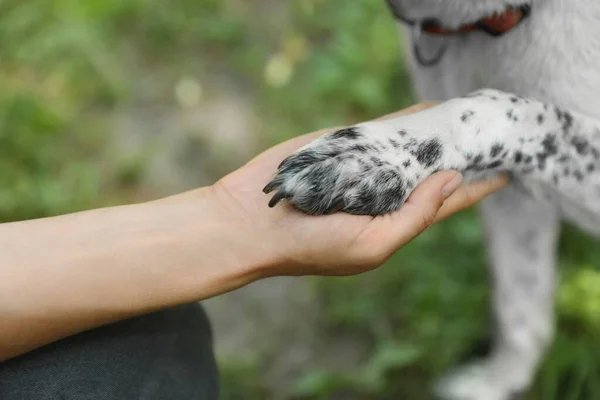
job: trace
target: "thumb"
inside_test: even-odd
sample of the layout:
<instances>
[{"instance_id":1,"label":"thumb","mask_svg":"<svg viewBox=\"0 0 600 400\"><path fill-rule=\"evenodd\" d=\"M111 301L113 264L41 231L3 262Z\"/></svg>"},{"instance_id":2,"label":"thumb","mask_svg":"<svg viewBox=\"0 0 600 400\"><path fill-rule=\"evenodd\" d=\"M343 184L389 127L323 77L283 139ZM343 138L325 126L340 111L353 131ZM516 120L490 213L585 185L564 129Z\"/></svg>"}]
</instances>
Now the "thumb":
<instances>
[{"instance_id":1,"label":"thumb","mask_svg":"<svg viewBox=\"0 0 600 400\"><path fill-rule=\"evenodd\" d=\"M433 175L417 186L404 205L396 212L391 215L392 225L396 231L394 237L398 239L397 247L404 245L434 223L437 214L446 199L452 195L462 184L463 178L460 173L453 171L443 171Z\"/></svg>"}]
</instances>

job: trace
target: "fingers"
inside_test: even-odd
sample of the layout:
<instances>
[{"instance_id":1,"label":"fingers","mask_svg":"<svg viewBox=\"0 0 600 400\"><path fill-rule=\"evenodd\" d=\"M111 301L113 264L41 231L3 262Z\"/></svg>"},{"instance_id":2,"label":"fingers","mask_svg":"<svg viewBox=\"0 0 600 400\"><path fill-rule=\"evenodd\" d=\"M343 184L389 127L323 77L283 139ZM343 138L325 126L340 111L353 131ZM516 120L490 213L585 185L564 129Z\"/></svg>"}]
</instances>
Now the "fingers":
<instances>
[{"instance_id":1,"label":"fingers","mask_svg":"<svg viewBox=\"0 0 600 400\"><path fill-rule=\"evenodd\" d=\"M446 200L438 212L434 222L438 222L458 212L470 207L489 195L505 187L509 182L509 178L505 174L490 180L482 181L463 186L459 188Z\"/></svg>"},{"instance_id":2,"label":"fingers","mask_svg":"<svg viewBox=\"0 0 600 400\"><path fill-rule=\"evenodd\" d=\"M365 244L365 247L373 250L372 254L383 256L378 262L383 262L397 250L412 240L432 224L436 219L439 210L442 206L449 189L455 188L459 185L462 178L459 173L452 171L442 171L428 178L416 188L402 207L397 211L387 216L375 218L367 229L362 234L359 241Z\"/></svg>"},{"instance_id":3,"label":"fingers","mask_svg":"<svg viewBox=\"0 0 600 400\"><path fill-rule=\"evenodd\" d=\"M398 249L412 240L430 226L455 213L468 208L488 195L503 188L508 183L508 179L505 175L492 180L479 182L464 186L460 186L463 177L455 171L442 171L428 178L416 188L401 209L386 217L374 219L371 227L364 232L362 239L369 242L369 246L376 248L376 252L389 256Z\"/></svg>"},{"instance_id":4,"label":"fingers","mask_svg":"<svg viewBox=\"0 0 600 400\"><path fill-rule=\"evenodd\" d=\"M433 175L427 179L416 188L402 207L399 212L392 214L392 217L401 218L398 222L405 225L404 231L411 239L435 222L437 215L445 200L457 190L462 180L462 176L458 173L454 171L444 171Z\"/></svg>"}]
</instances>

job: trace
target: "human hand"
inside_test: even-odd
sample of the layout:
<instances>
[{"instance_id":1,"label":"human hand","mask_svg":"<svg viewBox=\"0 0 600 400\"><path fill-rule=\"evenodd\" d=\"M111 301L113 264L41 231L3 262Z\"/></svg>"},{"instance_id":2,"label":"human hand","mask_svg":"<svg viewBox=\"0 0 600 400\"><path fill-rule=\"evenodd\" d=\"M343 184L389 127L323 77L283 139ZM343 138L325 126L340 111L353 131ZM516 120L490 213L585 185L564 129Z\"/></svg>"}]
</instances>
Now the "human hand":
<instances>
[{"instance_id":1,"label":"human hand","mask_svg":"<svg viewBox=\"0 0 600 400\"><path fill-rule=\"evenodd\" d=\"M506 176L461 187L462 177L455 171L443 171L433 175L416 188L401 209L391 214L377 217L349 215L344 213L322 216L307 215L286 204L281 204L272 210L268 206L269 197L260 191L272 178L278 164L296 150L332 129L328 129L295 138L269 149L241 168L220 180L211 188L218 201L218 207L223 214L235 215L240 233L246 235L248 240L257 242L255 250L268 260L262 272L267 275L348 275L361 273L380 266L396 251L414 238L432 224L472 205L492 193L504 187L508 181ZM397 113L392 116L417 112L433 105L420 104Z\"/></svg>"}]
</instances>

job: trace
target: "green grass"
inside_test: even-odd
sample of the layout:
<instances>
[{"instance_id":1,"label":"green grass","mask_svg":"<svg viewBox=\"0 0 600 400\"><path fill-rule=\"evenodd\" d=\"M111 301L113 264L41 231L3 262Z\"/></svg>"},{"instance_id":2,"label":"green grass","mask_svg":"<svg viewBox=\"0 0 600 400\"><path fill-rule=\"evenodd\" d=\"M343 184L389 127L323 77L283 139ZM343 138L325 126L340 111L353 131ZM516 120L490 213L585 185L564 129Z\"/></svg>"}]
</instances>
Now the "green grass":
<instances>
[{"instance_id":1,"label":"green grass","mask_svg":"<svg viewBox=\"0 0 600 400\"><path fill-rule=\"evenodd\" d=\"M141 72L163 79L166 87L182 75L204 78L214 69L225 70L254 94L264 129L264 146L314 129L369 119L411 104L414 100L400 54L396 29L381 0L308 0L289 2L290 12L272 15L259 9L258 2L228 0L127 1L3 0L0 7L0 222L47 216L127 200L126 193L136 187L144 159L132 154L131 161L107 170L100 165L110 158L110 120L114 114L141 99L134 82ZM347 332L364 339L371 351L360 366L343 374L318 369L298 378L296 386L290 388L290 398L321 399L340 392L364 399L423 399L428 382L460 359L479 338L486 337L488 289L482 231L472 210L433 228L397 254L385 267L360 277L316 280L323 307L323 324L330 337ZM531 399L584 400L600 398L600 273L600 246L574 229L566 228L561 236L560 285L558 300L558 337L539 375ZM225 399L264 399L270 396L259 366L265 360L228 360L222 365ZM173 101L162 91L142 101L159 102Z\"/></svg>"}]
</instances>

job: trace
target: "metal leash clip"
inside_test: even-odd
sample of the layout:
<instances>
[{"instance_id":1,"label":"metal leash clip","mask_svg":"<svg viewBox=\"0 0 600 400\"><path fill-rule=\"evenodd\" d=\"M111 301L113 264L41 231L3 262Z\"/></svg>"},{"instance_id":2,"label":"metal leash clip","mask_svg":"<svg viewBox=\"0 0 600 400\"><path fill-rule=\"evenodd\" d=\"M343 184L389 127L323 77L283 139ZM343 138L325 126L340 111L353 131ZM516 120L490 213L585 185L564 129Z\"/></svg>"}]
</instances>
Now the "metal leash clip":
<instances>
[{"instance_id":1,"label":"metal leash clip","mask_svg":"<svg viewBox=\"0 0 600 400\"><path fill-rule=\"evenodd\" d=\"M440 38L443 42L439 50L433 58L428 58L424 55L421 47L420 47L424 32L423 25L429 21L421 20L412 20L407 18L395 5L393 0L386 0L389 7L396 19L412 27L412 42L413 52L418 63L422 66L433 66L439 63L443 56L447 48L446 38Z\"/></svg>"},{"instance_id":2,"label":"metal leash clip","mask_svg":"<svg viewBox=\"0 0 600 400\"><path fill-rule=\"evenodd\" d=\"M396 19L412 27L412 38L413 50L416 60L423 66L433 66L439 63L448 48L447 36L453 36L465 34L478 31L484 32L494 37L500 37L515 28L530 16L531 12L531 6L527 5L517 6L507 6L503 12L496 12L483 17L477 21L465 24L456 28L445 28L441 22L434 18L415 20L408 19L393 0L386 0L389 6ZM424 34L431 34L439 37L442 42L433 57L426 57L423 50L423 40Z\"/></svg>"},{"instance_id":3,"label":"metal leash clip","mask_svg":"<svg viewBox=\"0 0 600 400\"><path fill-rule=\"evenodd\" d=\"M423 37L424 31L423 29L424 21L413 21L412 24L412 38L413 52L418 63L423 66L429 67L438 64L444 55L447 49L448 45L446 37L443 36L439 38L442 42L439 48L435 54L432 58L428 58L424 55L422 51L421 44Z\"/></svg>"}]
</instances>

